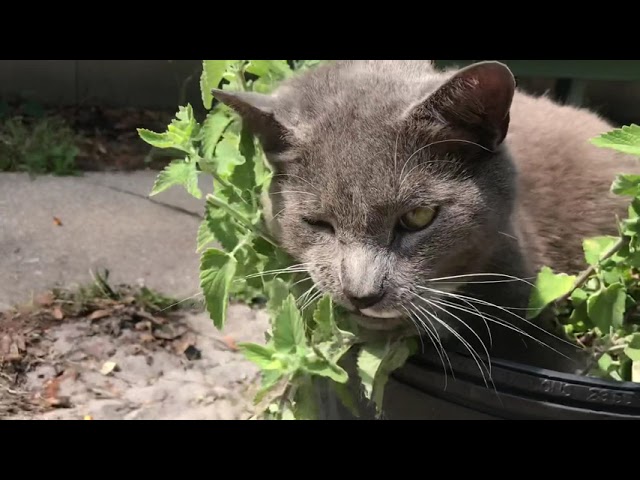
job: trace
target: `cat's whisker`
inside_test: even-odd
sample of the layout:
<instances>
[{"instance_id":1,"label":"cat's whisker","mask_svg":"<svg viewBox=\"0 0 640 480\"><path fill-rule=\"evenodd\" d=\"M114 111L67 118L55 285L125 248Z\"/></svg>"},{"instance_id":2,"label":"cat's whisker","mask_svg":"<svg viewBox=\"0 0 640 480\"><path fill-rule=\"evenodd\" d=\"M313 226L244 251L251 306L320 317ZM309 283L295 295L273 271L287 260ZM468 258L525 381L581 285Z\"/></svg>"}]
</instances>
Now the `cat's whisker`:
<instances>
[{"instance_id":1,"label":"cat's whisker","mask_svg":"<svg viewBox=\"0 0 640 480\"><path fill-rule=\"evenodd\" d=\"M480 305L492 307L500 310L520 320L521 320L549 336L558 340L565 344L579 350L578 346L557 336L523 317L516 314L504 307L479 299L455 293L446 292L422 286L415 286L420 289L428 291L435 294L448 296L454 298L464 299L473 303L474 302Z\"/></svg>"},{"instance_id":2,"label":"cat's whisker","mask_svg":"<svg viewBox=\"0 0 640 480\"><path fill-rule=\"evenodd\" d=\"M500 318L490 314L486 314L487 320L492 322L498 325L513 331L521 335L530 339L544 347L549 349L553 351L566 358L569 358L549 345L542 341L534 337L523 330L515 326L510 324L504 320ZM468 313L472 315L477 315L471 310L466 308L447 301L440 299L439 302L448 306L455 309Z\"/></svg>"},{"instance_id":3,"label":"cat's whisker","mask_svg":"<svg viewBox=\"0 0 640 480\"><path fill-rule=\"evenodd\" d=\"M416 320L421 324L425 332L434 346L443 366L444 376L445 374L444 389L446 390L448 383L448 379L447 370L445 362L445 357L455 381L455 374L449 357L441 341L436 329L427 317L421 318L417 310L417 306L412 302L408 302L414 307L411 310L410 315L415 315ZM428 322L431 328L426 324L424 320ZM405 310L409 311L405 306Z\"/></svg>"},{"instance_id":4,"label":"cat's whisker","mask_svg":"<svg viewBox=\"0 0 640 480\"><path fill-rule=\"evenodd\" d=\"M428 279L429 282L450 283L459 283L457 282L445 282L443 281L475 277L495 277L502 278L502 280L486 281L479 281L475 282L465 281L464 283L474 284L475 283L494 283L515 282L520 281L534 287L536 286L527 280L535 279L535 277L522 278L506 274L496 273L475 273L473 274L465 274L448 276Z\"/></svg>"},{"instance_id":5,"label":"cat's whisker","mask_svg":"<svg viewBox=\"0 0 640 480\"><path fill-rule=\"evenodd\" d=\"M301 264L298 264L283 268L279 269L269 270L260 272L246 276L245 278L250 278L262 276L271 274L290 273L298 273L305 272L309 269L307 267L311 265L310 263L305 263Z\"/></svg>"},{"instance_id":6,"label":"cat's whisker","mask_svg":"<svg viewBox=\"0 0 640 480\"><path fill-rule=\"evenodd\" d=\"M486 377L485 373L482 367L484 364L473 347L457 332L445 322L440 319L435 313L428 311L424 308L420 306L417 306L420 310L428 315L441 325L460 341L470 353L477 366L482 377L486 387L488 388L489 384Z\"/></svg>"},{"instance_id":7,"label":"cat's whisker","mask_svg":"<svg viewBox=\"0 0 640 480\"><path fill-rule=\"evenodd\" d=\"M306 277L298 281L291 285L291 289L292 288L299 284L303 282L312 280L312 278L310 277Z\"/></svg>"},{"instance_id":8,"label":"cat's whisker","mask_svg":"<svg viewBox=\"0 0 640 480\"><path fill-rule=\"evenodd\" d=\"M318 289L318 291L308 299L306 303L300 309L301 313L302 312L311 305L317 300L324 295L324 291L320 289Z\"/></svg>"},{"instance_id":9,"label":"cat's whisker","mask_svg":"<svg viewBox=\"0 0 640 480\"><path fill-rule=\"evenodd\" d=\"M428 300L418 296L419 298L435 307L459 321L463 325L477 338L481 345L484 351L487 358L487 366L485 367L491 376L491 367L492 369L491 358L489 352L484 342L478 334L465 322L459 317L445 308L441 306L440 302L434 299Z\"/></svg>"},{"instance_id":10,"label":"cat's whisker","mask_svg":"<svg viewBox=\"0 0 640 480\"><path fill-rule=\"evenodd\" d=\"M424 343L422 337L420 329L413 316L412 314L403 304L402 307L408 315L408 317L407 317L415 328L419 338L421 345L421 350L423 354L425 351Z\"/></svg>"}]
</instances>

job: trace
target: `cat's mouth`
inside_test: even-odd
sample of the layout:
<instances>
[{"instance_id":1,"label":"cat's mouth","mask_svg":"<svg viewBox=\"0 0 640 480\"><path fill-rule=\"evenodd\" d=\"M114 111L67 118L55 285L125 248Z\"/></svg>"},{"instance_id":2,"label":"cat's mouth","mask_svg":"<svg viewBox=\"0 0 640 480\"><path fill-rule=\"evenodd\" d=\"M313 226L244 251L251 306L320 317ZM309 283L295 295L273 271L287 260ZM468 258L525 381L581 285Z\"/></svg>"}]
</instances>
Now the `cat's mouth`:
<instances>
[{"instance_id":1,"label":"cat's mouth","mask_svg":"<svg viewBox=\"0 0 640 480\"><path fill-rule=\"evenodd\" d=\"M370 330L392 330L397 328L404 324L403 316L394 311L378 311L371 309L364 309L357 313L353 314L356 321L359 325Z\"/></svg>"}]
</instances>

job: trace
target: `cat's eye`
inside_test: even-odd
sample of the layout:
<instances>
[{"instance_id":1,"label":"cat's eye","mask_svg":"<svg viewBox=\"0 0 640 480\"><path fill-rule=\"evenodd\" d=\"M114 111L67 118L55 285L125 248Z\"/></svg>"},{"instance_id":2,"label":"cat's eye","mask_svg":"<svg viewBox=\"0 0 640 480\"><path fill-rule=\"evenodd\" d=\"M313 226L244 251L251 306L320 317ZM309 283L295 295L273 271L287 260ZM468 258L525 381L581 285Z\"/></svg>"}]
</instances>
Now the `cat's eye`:
<instances>
[{"instance_id":1,"label":"cat's eye","mask_svg":"<svg viewBox=\"0 0 640 480\"><path fill-rule=\"evenodd\" d=\"M310 218L304 217L303 220L305 223L315 228L315 229L322 230L328 233L335 233L335 230L332 224L326 221Z\"/></svg>"},{"instance_id":2,"label":"cat's eye","mask_svg":"<svg viewBox=\"0 0 640 480\"><path fill-rule=\"evenodd\" d=\"M424 229L434 220L436 213L436 209L429 207L419 207L406 213L400 217L399 222L400 225L403 229L411 231L416 231Z\"/></svg>"}]
</instances>

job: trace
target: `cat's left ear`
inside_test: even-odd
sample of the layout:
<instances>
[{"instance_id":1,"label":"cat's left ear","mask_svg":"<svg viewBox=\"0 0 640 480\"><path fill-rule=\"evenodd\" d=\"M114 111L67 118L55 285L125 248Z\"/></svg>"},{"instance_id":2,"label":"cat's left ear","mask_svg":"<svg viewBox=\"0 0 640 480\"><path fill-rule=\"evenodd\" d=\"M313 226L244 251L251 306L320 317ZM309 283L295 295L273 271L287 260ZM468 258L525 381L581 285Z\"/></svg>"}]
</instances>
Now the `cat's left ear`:
<instances>
[{"instance_id":1,"label":"cat's left ear","mask_svg":"<svg viewBox=\"0 0 640 480\"><path fill-rule=\"evenodd\" d=\"M474 64L459 71L443 85L426 99L414 107L410 114L415 120L427 120L431 122L444 120L450 124L469 133L477 142L492 150L502 143L507 134L510 118L510 110L516 86L515 78L509 68L502 63L489 61Z\"/></svg>"},{"instance_id":2,"label":"cat's left ear","mask_svg":"<svg viewBox=\"0 0 640 480\"><path fill-rule=\"evenodd\" d=\"M213 89L211 93L217 99L237 112L250 130L259 138L266 153L277 155L282 153L290 148L291 134L275 117L276 99L269 95L247 92L236 92Z\"/></svg>"}]
</instances>

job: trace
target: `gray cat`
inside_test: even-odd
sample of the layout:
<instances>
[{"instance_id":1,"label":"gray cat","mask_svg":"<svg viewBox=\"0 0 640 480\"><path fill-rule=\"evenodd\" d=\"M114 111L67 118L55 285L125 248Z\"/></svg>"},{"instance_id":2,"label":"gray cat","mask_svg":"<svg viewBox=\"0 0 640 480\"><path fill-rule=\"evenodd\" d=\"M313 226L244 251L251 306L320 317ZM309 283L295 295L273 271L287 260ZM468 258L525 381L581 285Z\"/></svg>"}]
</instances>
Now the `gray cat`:
<instances>
[{"instance_id":1,"label":"gray cat","mask_svg":"<svg viewBox=\"0 0 640 480\"><path fill-rule=\"evenodd\" d=\"M532 279L542 265L572 274L584 268L581 241L587 236L616 234L615 214L625 215L626 202L608 193L616 173L640 172L635 160L593 146L587 141L613 127L591 112L518 92L513 75L503 63L482 62L460 70L437 72L429 61L334 61L286 81L271 96L215 90L214 96L237 111L258 136L276 173L270 193L274 231L285 250L305 265L317 287L356 314L360 324L372 329L390 329L412 321L439 348L475 348L477 352L562 370L575 368L563 361L576 351L549 333L553 327L539 319L535 325L524 320Z\"/></svg>"}]
</instances>

